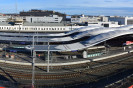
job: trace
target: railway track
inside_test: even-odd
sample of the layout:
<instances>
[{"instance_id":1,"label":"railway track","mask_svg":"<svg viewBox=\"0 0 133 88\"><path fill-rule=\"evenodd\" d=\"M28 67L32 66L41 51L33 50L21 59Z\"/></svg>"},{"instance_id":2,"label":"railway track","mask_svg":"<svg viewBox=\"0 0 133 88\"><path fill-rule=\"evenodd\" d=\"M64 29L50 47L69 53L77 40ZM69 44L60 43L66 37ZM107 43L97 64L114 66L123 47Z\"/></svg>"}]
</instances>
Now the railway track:
<instances>
[{"instance_id":1,"label":"railway track","mask_svg":"<svg viewBox=\"0 0 133 88\"><path fill-rule=\"evenodd\" d=\"M92 82L96 81L103 78L103 77L111 74L116 72L121 69L125 69L132 68L133 61L132 57L133 59L132 53L126 55L115 57L116 58L111 58L104 60L93 62L82 64L75 65L65 66L52 67L51 72L53 69L53 72L51 73L47 74L46 71L46 67L40 66L41 69L36 68L36 76L35 74L36 84L37 88L40 88L38 87L39 85L46 86L63 85L79 83ZM1 68L0 73L2 75L14 82L16 82L24 84L29 84L31 83L32 73L32 66L27 66L11 64L0 63ZM64 70L64 69L68 71L67 72L65 71ZM54 70L55 72L54 74ZM78 81L75 81L76 80Z\"/></svg>"}]
</instances>

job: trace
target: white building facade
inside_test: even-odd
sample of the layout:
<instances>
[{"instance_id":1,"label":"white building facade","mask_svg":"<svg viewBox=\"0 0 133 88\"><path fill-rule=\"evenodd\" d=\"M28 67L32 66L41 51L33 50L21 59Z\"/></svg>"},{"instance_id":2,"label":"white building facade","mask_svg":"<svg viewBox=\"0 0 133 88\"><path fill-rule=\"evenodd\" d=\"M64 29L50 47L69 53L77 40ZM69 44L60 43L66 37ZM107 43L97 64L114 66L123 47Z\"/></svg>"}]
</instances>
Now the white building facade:
<instances>
[{"instance_id":1,"label":"white building facade","mask_svg":"<svg viewBox=\"0 0 133 88\"><path fill-rule=\"evenodd\" d=\"M25 17L25 21L31 23L60 23L63 19L63 17L60 17L56 15L52 15L54 16L42 16L44 17L38 16L27 16Z\"/></svg>"},{"instance_id":2,"label":"white building facade","mask_svg":"<svg viewBox=\"0 0 133 88\"><path fill-rule=\"evenodd\" d=\"M0 16L0 22L7 22L9 18L12 18L9 16Z\"/></svg>"},{"instance_id":3,"label":"white building facade","mask_svg":"<svg viewBox=\"0 0 133 88\"><path fill-rule=\"evenodd\" d=\"M133 24L133 17L121 17L111 16L110 18L109 16L109 21L113 21L118 22L119 25L129 25Z\"/></svg>"},{"instance_id":4,"label":"white building facade","mask_svg":"<svg viewBox=\"0 0 133 88\"><path fill-rule=\"evenodd\" d=\"M108 22L108 17L102 16L97 16L99 17L92 16L90 17L82 15L83 16L72 18L71 17L71 22L74 23L79 23L92 22Z\"/></svg>"}]
</instances>

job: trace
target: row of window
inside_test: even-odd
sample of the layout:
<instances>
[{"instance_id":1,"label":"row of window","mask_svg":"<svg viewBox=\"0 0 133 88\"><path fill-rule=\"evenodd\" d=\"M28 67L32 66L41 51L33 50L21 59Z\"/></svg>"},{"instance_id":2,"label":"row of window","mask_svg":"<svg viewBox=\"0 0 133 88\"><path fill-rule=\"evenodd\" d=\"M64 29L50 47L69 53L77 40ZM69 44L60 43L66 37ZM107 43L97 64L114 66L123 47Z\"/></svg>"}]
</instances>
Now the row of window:
<instances>
[{"instance_id":1,"label":"row of window","mask_svg":"<svg viewBox=\"0 0 133 88\"><path fill-rule=\"evenodd\" d=\"M15 27L0 27L0 29L5 30L65 30L65 28L27 28Z\"/></svg>"}]
</instances>

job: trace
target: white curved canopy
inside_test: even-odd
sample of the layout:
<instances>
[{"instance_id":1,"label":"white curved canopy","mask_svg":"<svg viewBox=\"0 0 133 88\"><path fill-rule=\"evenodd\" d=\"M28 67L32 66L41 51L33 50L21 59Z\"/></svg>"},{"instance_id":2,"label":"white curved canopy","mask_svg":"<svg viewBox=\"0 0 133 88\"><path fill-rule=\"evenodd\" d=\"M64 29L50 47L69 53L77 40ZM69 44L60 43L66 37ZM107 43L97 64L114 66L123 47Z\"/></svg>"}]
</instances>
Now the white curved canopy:
<instances>
[{"instance_id":1,"label":"white curved canopy","mask_svg":"<svg viewBox=\"0 0 133 88\"><path fill-rule=\"evenodd\" d=\"M93 46L105 41L110 39L124 35L131 34L133 34L133 30L115 30L117 31L112 31L105 33L99 34L90 38L87 40L80 42L71 44L59 45L51 45L50 47L50 51L73 51L80 50ZM34 50L37 51L48 51L47 45L40 45L42 46L38 45L34 47Z\"/></svg>"},{"instance_id":2,"label":"white curved canopy","mask_svg":"<svg viewBox=\"0 0 133 88\"><path fill-rule=\"evenodd\" d=\"M60 42L71 41L82 38L83 37L88 36L92 36L97 35L102 33L106 33L111 31L122 30L131 30L129 29L133 28L133 26L131 25L129 26L125 26L117 28L105 28L101 27L103 28L98 28L92 29L89 27L85 27L85 30L87 30L87 31L83 31L83 30L81 27L82 31L84 32L78 33L80 34L76 34L73 36L62 37L56 38L49 38L51 37L47 38L43 36L42 38L36 37L34 39L36 42ZM15 37L11 35L9 36L1 36L1 35L0 33L1 38L0 36L0 40L13 41L19 41L32 42L33 41L33 38L31 37L23 37L25 36L21 37L23 36L19 37ZM52 34L48 36L50 36L55 34ZM76 30L77 32L77 29Z\"/></svg>"}]
</instances>

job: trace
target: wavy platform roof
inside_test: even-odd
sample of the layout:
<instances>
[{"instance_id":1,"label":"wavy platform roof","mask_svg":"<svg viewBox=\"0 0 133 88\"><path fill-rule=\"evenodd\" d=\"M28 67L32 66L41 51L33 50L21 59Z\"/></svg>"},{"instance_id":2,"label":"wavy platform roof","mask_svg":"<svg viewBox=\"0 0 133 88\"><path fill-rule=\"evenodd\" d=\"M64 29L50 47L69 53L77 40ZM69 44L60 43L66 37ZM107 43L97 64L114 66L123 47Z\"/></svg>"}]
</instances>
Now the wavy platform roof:
<instances>
[{"instance_id":1,"label":"wavy platform roof","mask_svg":"<svg viewBox=\"0 0 133 88\"><path fill-rule=\"evenodd\" d=\"M36 43L37 42L67 42L71 42L68 44L69 43L65 43L60 45L50 45L50 51L69 51L82 50L89 47L93 46L110 39L124 35L131 34L133 34L133 25L129 25L125 26L116 28L107 28L96 26L89 26L76 29L66 33L50 34L39 34L39 35L32 33L33 34L23 33L0 33L0 40L7 41L15 41L22 42L20 41L28 42L32 42L33 40L32 36L39 36L39 37L34 39ZM35 51L48 51L47 45L36 45L34 48ZM88 39L79 40L78 39L84 38L85 36L89 36ZM31 49L32 46L27 46L26 49ZM78 40L79 41L73 42L71 41L77 40ZM79 32L81 33L76 34L74 33ZM61 37L56 37L59 36ZM74 35L71 35L72 34ZM65 36L66 35L68 36ZM54 37L56 38L53 38Z\"/></svg>"},{"instance_id":2,"label":"wavy platform roof","mask_svg":"<svg viewBox=\"0 0 133 88\"><path fill-rule=\"evenodd\" d=\"M129 27L130 29L123 30L120 30L121 29L123 28L121 27L122 28L118 28L119 30L118 31L116 27L116 29L113 31L111 31L103 33L98 34L94 36L92 36L86 40L75 43L70 44L58 45L50 45L50 49L49 50L52 51L73 51L82 50L89 47L93 46L108 40L121 36L131 34L133 34L133 30L131 30L131 27ZM34 45L34 50L37 51L48 51L48 46L49 45L36 45L35 47ZM26 48L28 49L29 47L29 49L33 46L28 46ZM125 29L125 26L124 28Z\"/></svg>"},{"instance_id":3,"label":"wavy platform roof","mask_svg":"<svg viewBox=\"0 0 133 88\"><path fill-rule=\"evenodd\" d=\"M37 34L33 35L34 34L29 35L24 33L22 35L21 33L19 34L20 33L15 34L17 33L13 34L15 33L0 33L0 40L7 41L16 41L20 42L23 41L27 42L31 42L33 41L33 37L31 36L43 36L42 38L36 37L35 38L35 42L63 42L74 41L74 40L82 38L86 36L94 36L102 33L106 33L111 31L122 30L131 30L132 27L133 29L133 26L131 25L127 25L129 26L125 26L117 28L107 28L101 27L97 28L96 26L96 29L94 25L94 27L85 27L70 31L69 33L65 33L70 36L58 37L56 36L60 34L64 34L62 33L57 34L48 34L49 36L44 35L35 35ZM81 31L80 32L79 34L69 35L69 34L77 32L77 31ZM54 36L55 35L55 37L56 38L52 38L48 37L50 36ZM61 36L63 35L59 35Z\"/></svg>"}]
</instances>

